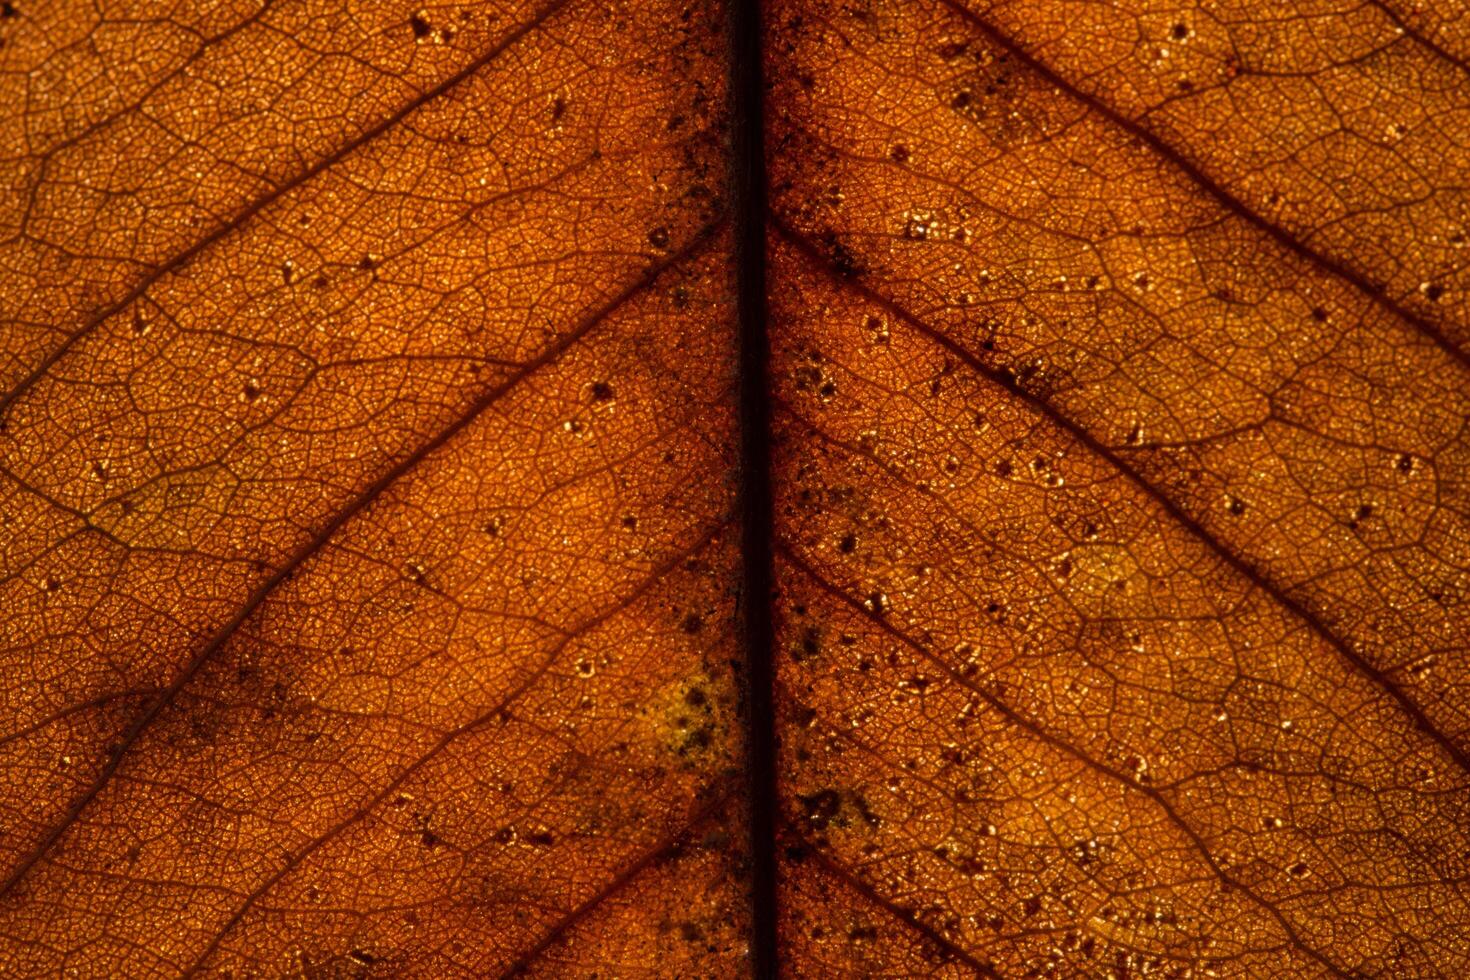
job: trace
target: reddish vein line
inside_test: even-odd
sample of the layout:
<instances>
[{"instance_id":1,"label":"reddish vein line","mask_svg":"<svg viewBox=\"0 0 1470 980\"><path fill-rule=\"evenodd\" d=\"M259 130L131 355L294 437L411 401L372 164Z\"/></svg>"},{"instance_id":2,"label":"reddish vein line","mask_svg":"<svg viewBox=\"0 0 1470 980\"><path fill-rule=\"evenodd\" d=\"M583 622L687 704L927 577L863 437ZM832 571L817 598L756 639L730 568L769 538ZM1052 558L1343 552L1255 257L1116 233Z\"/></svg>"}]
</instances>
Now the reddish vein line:
<instances>
[{"instance_id":1,"label":"reddish vein line","mask_svg":"<svg viewBox=\"0 0 1470 980\"><path fill-rule=\"evenodd\" d=\"M0 397L0 425L11 406L40 380L79 342L111 318L139 299L163 277L183 267L211 247L237 230L271 204L340 162L356 150L392 129L424 105L453 90L476 74L519 40L535 29L571 0L551 0L529 19L516 27L459 71L407 102L390 115L340 145L328 154L244 206L235 216L189 246L151 269L123 296L94 313L91 319L69 335L7 393Z\"/></svg>"},{"instance_id":2,"label":"reddish vein line","mask_svg":"<svg viewBox=\"0 0 1470 980\"><path fill-rule=\"evenodd\" d=\"M1210 533L1202 524L1153 483L1081 425L1045 399L1023 388L1014 376L985 364L974 353L867 285L840 274L816 245L777 221L774 228L836 284L850 290L904 322L964 362L974 372L1020 400L1115 469L1157 503L1176 522L1256 588L1282 606L1338 653L1344 661L1388 695L1423 734L1433 741L1461 768L1470 774L1470 755L1428 717L1422 708L1384 672L1372 665L1368 660L1288 592Z\"/></svg>"},{"instance_id":3,"label":"reddish vein line","mask_svg":"<svg viewBox=\"0 0 1470 980\"><path fill-rule=\"evenodd\" d=\"M469 721L447 732L415 760L407 765L364 805L294 852L282 866L251 891L184 972L185 977L195 975L217 950L225 938L260 900L309 857L375 810L415 774L458 740L483 728L500 717L501 712L517 701L542 679L570 644L630 607L691 556L696 555L725 528L725 521L701 533L693 545L682 549L659 565L625 596L575 626L545 654L540 663L494 705L485 709ZM611 891L611 885L598 899Z\"/></svg>"},{"instance_id":4,"label":"reddish vein line","mask_svg":"<svg viewBox=\"0 0 1470 980\"><path fill-rule=\"evenodd\" d=\"M723 225L723 220L707 225L690 242L663 258L603 305L587 314L579 323L508 378L480 395L463 414L389 469L333 515L274 572L251 593L233 617L221 627L127 729L112 748L97 777L0 884L0 898L7 895L49 851L114 777L126 752L200 670L281 584L319 552L344 524L363 511L412 469L463 431L521 381L560 356L616 310L653 284L663 273L701 249Z\"/></svg>"},{"instance_id":5,"label":"reddish vein line","mask_svg":"<svg viewBox=\"0 0 1470 980\"><path fill-rule=\"evenodd\" d=\"M1336 976L1347 977L1347 973L1301 938L1283 912L1247 885L1229 876L1213 856L1204 840L1159 790L1141 784L1077 748L964 676L945 660L882 617L875 614L860 601L821 575L783 542L778 542L777 550L781 557L829 596L854 610L942 671L956 684L974 693L992 709L1032 737L1098 773L1142 794L1153 802L1190 842L1224 887L1240 892L1273 918L1293 945Z\"/></svg>"},{"instance_id":6,"label":"reddish vein line","mask_svg":"<svg viewBox=\"0 0 1470 980\"><path fill-rule=\"evenodd\" d=\"M957 0L939 1L967 21L990 42L1001 48L1048 83L1141 141L1183 173L1230 212L1253 226L1293 253L1354 287L1387 313L1409 324L1431 340L1464 368L1470 371L1470 354L1446 336L1439 325L1388 297L1383 288L1348 266L1313 248L1291 232L1269 221L1213 179L1192 159L1140 123L1124 115L1105 102L1081 89L1025 49L1020 43Z\"/></svg>"},{"instance_id":7,"label":"reddish vein line","mask_svg":"<svg viewBox=\"0 0 1470 980\"><path fill-rule=\"evenodd\" d=\"M782 823L789 834L801 842L823 872L843 886L860 896L898 921L919 933L954 960L963 963L980 976L994 980L1002 980L1001 976L992 965L979 959L923 921L916 913L899 905L882 895L869 884L841 865L798 831L790 820L783 819Z\"/></svg>"}]
</instances>

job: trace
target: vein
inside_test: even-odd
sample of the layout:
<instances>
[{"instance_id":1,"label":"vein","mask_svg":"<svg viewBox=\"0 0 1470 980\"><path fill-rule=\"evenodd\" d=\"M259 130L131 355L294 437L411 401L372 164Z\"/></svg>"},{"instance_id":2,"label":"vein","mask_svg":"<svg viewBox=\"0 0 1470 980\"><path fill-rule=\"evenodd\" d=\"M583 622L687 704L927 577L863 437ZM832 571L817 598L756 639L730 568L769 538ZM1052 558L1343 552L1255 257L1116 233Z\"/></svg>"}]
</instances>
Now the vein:
<instances>
[{"instance_id":1,"label":"vein","mask_svg":"<svg viewBox=\"0 0 1470 980\"><path fill-rule=\"evenodd\" d=\"M1001 976L991 964L981 960L920 919L917 914L885 897L870 885L810 841L796 829L793 821L782 820L787 833L804 844L807 852L826 875L923 937L946 954L948 958L968 966L976 975L994 980L1001 980Z\"/></svg>"},{"instance_id":2,"label":"vein","mask_svg":"<svg viewBox=\"0 0 1470 980\"><path fill-rule=\"evenodd\" d=\"M10 894L110 782L118 770L125 754L204 666L267 599L335 536L350 520L367 509L393 485L472 424L481 415L532 374L552 362L622 306L652 285L662 274L699 251L723 225L722 219L706 226L685 245L662 258L603 305L586 314L580 322L517 371L483 393L461 415L389 469L327 519L325 523L248 596L232 618L219 628L109 749L108 758L91 784L71 802L64 814L23 857L0 885L0 898Z\"/></svg>"},{"instance_id":3,"label":"vein","mask_svg":"<svg viewBox=\"0 0 1470 980\"><path fill-rule=\"evenodd\" d=\"M781 557L832 598L848 606L917 654L932 663L955 683L973 693L1004 718L1040 742L1072 758L1093 771L1150 799L1180 831L1223 885L1244 895L1272 917L1292 945L1336 976L1347 977L1347 973L1304 940L1281 910L1243 882L1230 876L1212 855L1204 839L1159 790L1142 784L1089 755L965 677L943 658L915 640L886 619L873 613L860 601L822 576L783 542L776 545Z\"/></svg>"},{"instance_id":4,"label":"vein","mask_svg":"<svg viewBox=\"0 0 1470 980\"><path fill-rule=\"evenodd\" d=\"M488 49L457 72L403 104L399 109L340 145L313 164L303 169L247 204L230 219L221 223L197 241L153 267L119 298L96 312L80 327L66 336L33 370L0 398L0 420L13 404L39 381L78 343L111 318L138 300L163 277L182 268L216 244L225 239L274 202L340 162L354 152L392 129L423 106L456 89L571 1L549 0L533 16L510 31Z\"/></svg>"},{"instance_id":5,"label":"vein","mask_svg":"<svg viewBox=\"0 0 1470 980\"><path fill-rule=\"evenodd\" d=\"M150 688L138 688L117 691L101 695L56 711L30 724L0 736L0 746L7 745L41 731L60 720L100 708L116 702L136 698L141 699L156 696L157 690Z\"/></svg>"},{"instance_id":6,"label":"vein","mask_svg":"<svg viewBox=\"0 0 1470 980\"><path fill-rule=\"evenodd\" d=\"M1354 670L1374 684L1398 706L1416 728L1435 743L1462 769L1470 774L1470 755L1428 717L1424 710L1387 673L1375 667L1359 651L1286 590L1211 533L1171 497L1077 422L1048 400L1024 388L1014 376L984 363L971 351L874 289L837 271L814 244L776 220L774 229L841 288L847 288L888 312L955 356L981 377L999 387L1063 431L1126 478L1153 500L1173 521L1210 550L1229 567L1299 620L1336 652Z\"/></svg>"},{"instance_id":7,"label":"vein","mask_svg":"<svg viewBox=\"0 0 1470 980\"><path fill-rule=\"evenodd\" d=\"M1388 18L1398 30L1435 55L1465 73L1470 75L1470 64L1464 59L1454 54L1414 27L1405 19L1388 3L1383 0L1368 0L1370 6L1378 10Z\"/></svg>"},{"instance_id":8,"label":"vein","mask_svg":"<svg viewBox=\"0 0 1470 980\"><path fill-rule=\"evenodd\" d=\"M43 166L37 184L44 178L45 167L56 154L77 144L111 125L121 118L136 112L146 104L149 99L170 82L187 75L188 70L211 50L251 27L264 21L265 15L281 0L264 0L257 9L241 20L214 35L201 40L194 51L169 72L150 85L132 102L87 125L72 135L59 140L39 153Z\"/></svg>"},{"instance_id":9,"label":"vein","mask_svg":"<svg viewBox=\"0 0 1470 980\"><path fill-rule=\"evenodd\" d=\"M727 788L714 794L701 804L697 804L693 812L684 822L682 827L669 835L628 865L601 889L564 916L530 949L519 957L501 976L503 980L524 975L530 964L553 946L604 902L638 877L643 871L678 855L707 819L725 803L733 791Z\"/></svg>"},{"instance_id":10,"label":"vein","mask_svg":"<svg viewBox=\"0 0 1470 980\"><path fill-rule=\"evenodd\" d=\"M761 17L760 0L736 0L731 11L730 85L733 118L731 173L736 205L736 250L739 332L739 419L740 441L739 487L742 515L742 602L748 713L749 814L752 863L751 898L751 964L755 977L776 976L779 972L779 898L776 829L779 771L774 693L774 628L772 620L773 510L771 435L768 366L770 357L766 273L767 176L765 166Z\"/></svg>"},{"instance_id":11,"label":"vein","mask_svg":"<svg viewBox=\"0 0 1470 980\"><path fill-rule=\"evenodd\" d=\"M313 854L368 816L412 777L456 742L496 721L504 710L519 700L539 682L576 638L586 634L629 608L690 557L697 554L720 533L728 522L722 521L700 533L693 545L682 549L659 565L623 597L575 626L547 652L533 669L495 704L483 710L469 721L445 733L423 753L405 767L362 806L290 855L281 868L261 882L245 899L217 931L183 975L195 975L217 950L225 938L260 900Z\"/></svg>"},{"instance_id":12,"label":"vein","mask_svg":"<svg viewBox=\"0 0 1470 980\"><path fill-rule=\"evenodd\" d=\"M1138 121L1125 115L1100 98L1083 90L1030 52L1019 42L958 0L939 0L988 40L1064 94L1139 140L1182 173L1228 211L1263 233L1294 254L1353 287L1381 309L1419 331L1464 368L1470 371L1470 352L1461 348L1445 334L1439 325L1389 297L1383 287L1349 266L1314 248L1294 233L1264 217L1210 176L1200 164Z\"/></svg>"}]
</instances>

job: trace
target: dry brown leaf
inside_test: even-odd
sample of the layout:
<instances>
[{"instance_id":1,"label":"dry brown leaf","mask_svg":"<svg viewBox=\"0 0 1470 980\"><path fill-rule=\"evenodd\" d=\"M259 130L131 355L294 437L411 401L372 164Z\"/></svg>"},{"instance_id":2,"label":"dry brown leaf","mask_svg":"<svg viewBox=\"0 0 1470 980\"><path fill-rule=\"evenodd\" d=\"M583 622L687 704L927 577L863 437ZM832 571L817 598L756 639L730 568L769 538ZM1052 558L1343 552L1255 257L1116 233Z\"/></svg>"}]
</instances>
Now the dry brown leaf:
<instances>
[{"instance_id":1,"label":"dry brown leaf","mask_svg":"<svg viewBox=\"0 0 1470 980\"><path fill-rule=\"evenodd\" d=\"M955 1L773 11L772 179L778 228L772 241L778 575L782 584L779 689L793 888L781 938L794 975L910 975L913 953L892 932L947 955L947 970L1015 976L1456 976L1470 968L1466 783L1467 478L1470 361L1462 348L1463 125L1470 75L1381 4L1300 13L1251 4L1173 10L1118 3L968 5Z\"/></svg>"},{"instance_id":2,"label":"dry brown leaf","mask_svg":"<svg viewBox=\"0 0 1470 980\"><path fill-rule=\"evenodd\" d=\"M296 0L178 4L0 3L5 198L0 199L0 519L4 729L0 731L0 972L16 976L1339 976L1456 977L1470 969L1467 697L1470 366L1466 191L1470 40L1461 11L1370 4L1149 6L1131 1L718 4L636 0L442 5Z\"/></svg>"},{"instance_id":3,"label":"dry brown leaf","mask_svg":"<svg viewBox=\"0 0 1470 980\"><path fill-rule=\"evenodd\" d=\"M677 955L691 973L719 972L738 959L748 904L731 868L729 785L740 756L730 620L733 346L721 140L726 72L719 9L674 4L414 7L280 2L184 8L199 24L80 3L27 6L4 25L9 104L41 103L8 122L7 381L3 461L5 659L3 971L10 975L492 975L520 965L545 974L603 959L651 969Z\"/></svg>"}]
</instances>

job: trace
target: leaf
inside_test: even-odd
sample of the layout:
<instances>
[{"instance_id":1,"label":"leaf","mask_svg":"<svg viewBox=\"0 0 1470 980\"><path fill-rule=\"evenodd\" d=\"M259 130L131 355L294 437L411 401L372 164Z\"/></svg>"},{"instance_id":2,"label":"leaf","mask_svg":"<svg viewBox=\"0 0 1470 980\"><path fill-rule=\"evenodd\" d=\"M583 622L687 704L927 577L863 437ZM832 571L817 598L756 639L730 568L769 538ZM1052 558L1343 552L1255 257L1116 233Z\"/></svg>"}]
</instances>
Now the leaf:
<instances>
[{"instance_id":1,"label":"leaf","mask_svg":"<svg viewBox=\"0 0 1470 980\"><path fill-rule=\"evenodd\" d=\"M772 177L778 579L782 588L779 673L790 889L782 935L794 975L1020 975L1449 976L1465 971L1466 743L1467 374L1458 245L1464 216L1455 142L1470 80L1431 23L1413 27L1383 4L1274 19L1266 7L1156 12L1125 3L969 5L957 2L785 8L773 14Z\"/></svg>"},{"instance_id":2,"label":"leaf","mask_svg":"<svg viewBox=\"0 0 1470 980\"><path fill-rule=\"evenodd\" d=\"M1456 11L1394 6L1151 8L1123 0L985 5L954 0L836 5L637 2L413 6L258 0L226 5L0 4L6 195L0 206L0 529L4 726L0 731L0 972L17 976L1460 976L1467 963L1467 515L1464 136L1470 77Z\"/></svg>"},{"instance_id":3,"label":"leaf","mask_svg":"<svg viewBox=\"0 0 1470 980\"><path fill-rule=\"evenodd\" d=\"M552 974L602 960L718 972L737 957L748 905L732 869L730 773L739 760L731 572L732 327L723 212L724 63L718 9L667 4L351 8L278 2L211 9L185 4L179 24L81 4L25 5L4 25L8 78L39 93L5 126L10 142L6 305L10 391L4 414L5 649L4 972L10 975L485 975L520 968Z\"/></svg>"}]
</instances>

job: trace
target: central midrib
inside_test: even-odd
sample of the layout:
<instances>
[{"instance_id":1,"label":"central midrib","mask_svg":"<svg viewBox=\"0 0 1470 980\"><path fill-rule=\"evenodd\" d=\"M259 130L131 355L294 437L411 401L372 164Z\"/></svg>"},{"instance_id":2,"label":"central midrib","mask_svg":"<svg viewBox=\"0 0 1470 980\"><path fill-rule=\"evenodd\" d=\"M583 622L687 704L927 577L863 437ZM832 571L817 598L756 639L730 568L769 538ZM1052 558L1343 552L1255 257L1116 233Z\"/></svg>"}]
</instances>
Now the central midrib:
<instances>
[{"instance_id":1,"label":"central midrib","mask_svg":"<svg viewBox=\"0 0 1470 980\"><path fill-rule=\"evenodd\" d=\"M773 518L770 421L767 374L769 355L766 284L766 182L764 136L761 5L758 0L734 0L730 9L730 109L732 117L732 178L738 320L739 420L741 436L739 482L743 553L741 607L745 646L748 721L747 758L749 768L752 929L749 960L756 980L773 980L778 974L777 760L774 699L773 556Z\"/></svg>"}]
</instances>

